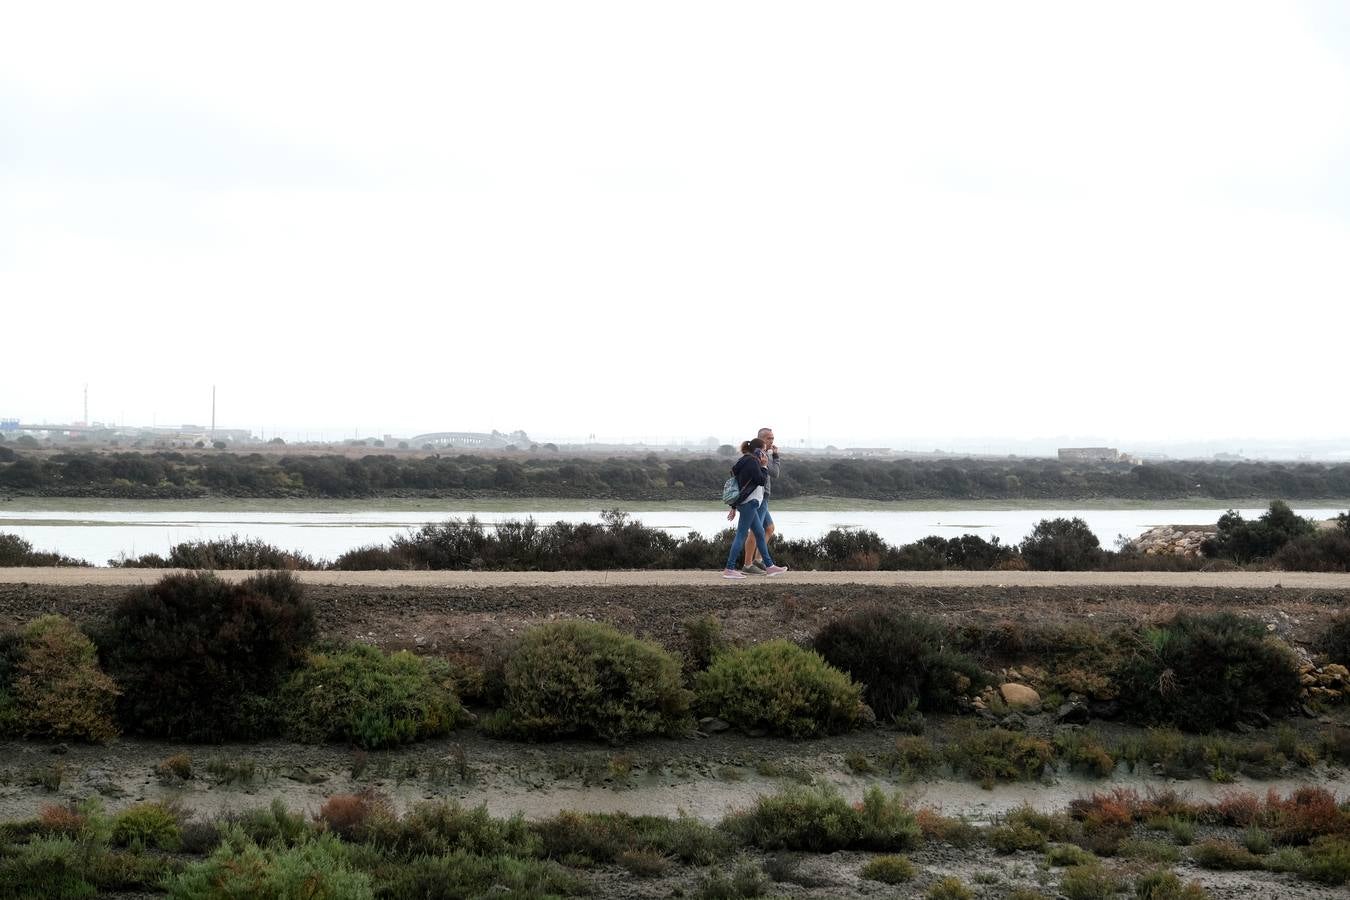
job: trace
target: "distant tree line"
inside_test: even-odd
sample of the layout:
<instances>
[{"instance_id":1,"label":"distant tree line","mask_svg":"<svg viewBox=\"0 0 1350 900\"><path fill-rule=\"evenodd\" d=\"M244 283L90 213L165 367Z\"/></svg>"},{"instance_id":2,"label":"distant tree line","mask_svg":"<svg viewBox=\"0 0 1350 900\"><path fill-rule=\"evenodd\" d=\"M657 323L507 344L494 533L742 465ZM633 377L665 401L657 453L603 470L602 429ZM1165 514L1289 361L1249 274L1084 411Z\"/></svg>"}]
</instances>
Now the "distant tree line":
<instances>
[{"instance_id":1,"label":"distant tree line","mask_svg":"<svg viewBox=\"0 0 1350 900\"><path fill-rule=\"evenodd\" d=\"M361 498L372 497L517 498L563 498L637 501L680 500L715 501L728 472L729 459L712 457L595 457L436 455L414 458L375 453L364 457L162 452L81 452L41 454L0 447L0 493L16 496L155 498L239 497L244 498ZM1293 501L1350 497L1350 464L1178 461L1145 464L1064 462L1048 459L1004 458L868 460L788 457L772 488L775 499L815 496L876 500L1082 500L1112 498L1147 500L1283 498Z\"/></svg>"}]
</instances>

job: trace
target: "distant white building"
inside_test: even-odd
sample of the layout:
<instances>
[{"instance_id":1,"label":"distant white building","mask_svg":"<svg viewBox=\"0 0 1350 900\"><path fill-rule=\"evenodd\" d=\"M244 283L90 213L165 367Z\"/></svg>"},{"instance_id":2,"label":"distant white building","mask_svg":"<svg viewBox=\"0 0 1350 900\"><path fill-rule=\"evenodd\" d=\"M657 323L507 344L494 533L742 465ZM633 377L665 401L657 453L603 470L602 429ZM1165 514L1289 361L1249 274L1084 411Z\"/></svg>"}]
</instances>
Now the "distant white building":
<instances>
[{"instance_id":1,"label":"distant white building","mask_svg":"<svg viewBox=\"0 0 1350 900\"><path fill-rule=\"evenodd\" d=\"M1123 458L1116 448L1097 447L1090 447L1086 448L1058 448L1058 460L1068 462L1117 462Z\"/></svg>"}]
</instances>

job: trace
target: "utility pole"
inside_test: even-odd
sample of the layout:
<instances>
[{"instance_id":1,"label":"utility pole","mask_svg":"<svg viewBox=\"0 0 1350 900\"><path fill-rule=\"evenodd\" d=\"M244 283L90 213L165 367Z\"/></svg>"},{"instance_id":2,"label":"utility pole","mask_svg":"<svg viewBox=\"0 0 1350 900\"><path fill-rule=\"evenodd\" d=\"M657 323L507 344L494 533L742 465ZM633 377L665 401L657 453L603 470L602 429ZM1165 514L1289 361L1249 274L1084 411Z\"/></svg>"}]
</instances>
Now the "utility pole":
<instances>
[{"instance_id":1,"label":"utility pole","mask_svg":"<svg viewBox=\"0 0 1350 900\"><path fill-rule=\"evenodd\" d=\"M216 419L216 386L212 385L211 421L210 435L213 445L215 441Z\"/></svg>"},{"instance_id":2,"label":"utility pole","mask_svg":"<svg viewBox=\"0 0 1350 900\"><path fill-rule=\"evenodd\" d=\"M86 382L84 386L83 397L83 424L87 426L89 424L88 403L88 383Z\"/></svg>"}]
</instances>

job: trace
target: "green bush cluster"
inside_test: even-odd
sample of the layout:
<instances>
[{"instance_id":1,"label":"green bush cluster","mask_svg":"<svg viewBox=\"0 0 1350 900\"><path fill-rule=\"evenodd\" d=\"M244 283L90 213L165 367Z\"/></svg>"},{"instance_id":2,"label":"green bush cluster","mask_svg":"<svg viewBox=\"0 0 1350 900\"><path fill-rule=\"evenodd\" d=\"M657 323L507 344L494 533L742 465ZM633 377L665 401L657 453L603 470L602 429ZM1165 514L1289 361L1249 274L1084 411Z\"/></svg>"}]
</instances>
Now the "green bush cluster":
<instances>
[{"instance_id":1,"label":"green bush cluster","mask_svg":"<svg viewBox=\"0 0 1350 900\"><path fill-rule=\"evenodd\" d=\"M127 568L174 568L212 570L313 570L321 567L313 559L298 551L283 551L259 539L242 537L236 534L226 538L184 542L174 545L166 558L155 553L133 558L121 558L108 561L109 566Z\"/></svg>"},{"instance_id":2,"label":"green bush cluster","mask_svg":"<svg viewBox=\"0 0 1350 900\"><path fill-rule=\"evenodd\" d=\"M1187 730L1205 732L1222 727L1230 727L1259 714L1283 716L1298 697L1300 688L1295 658L1287 646L1270 636L1260 622L1228 613L1182 614L1165 623L1143 629L1132 653L1126 657L1115 677L1123 707L1129 719L1150 724L1171 724Z\"/></svg>"},{"instance_id":3,"label":"green bush cluster","mask_svg":"<svg viewBox=\"0 0 1350 900\"><path fill-rule=\"evenodd\" d=\"M1287 544L1294 539L1313 535L1316 527L1312 521L1296 515L1285 501L1276 500L1271 503L1267 511L1254 522L1248 522L1235 510L1228 510L1218 521L1216 534L1202 543L1202 550L1206 556L1227 559L1243 564L1272 558Z\"/></svg>"},{"instance_id":4,"label":"green bush cluster","mask_svg":"<svg viewBox=\"0 0 1350 900\"><path fill-rule=\"evenodd\" d=\"M85 561L50 552L34 551L31 542L16 535L0 532L0 567L85 567L90 564Z\"/></svg>"},{"instance_id":5,"label":"green bush cluster","mask_svg":"<svg viewBox=\"0 0 1350 900\"><path fill-rule=\"evenodd\" d=\"M215 741L262 736L276 731L271 699L285 678L301 661L316 632L313 608L303 598L301 585L287 572L262 574L233 585L206 573L167 576L126 596L113 610L105 628L97 636L105 667L121 688L120 718L134 729L147 735L191 741Z\"/></svg>"},{"instance_id":6,"label":"green bush cluster","mask_svg":"<svg viewBox=\"0 0 1350 900\"><path fill-rule=\"evenodd\" d=\"M417 657L405 650L389 655L369 645L353 644L312 653L301 667L292 672L279 691L279 704L282 733L289 739L306 743L342 741L367 749L380 749L444 734L466 718L455 692L455 677L445 662Z\"/></svg>"},{"instance_id":7,"label":"green bush cluster","mask_svg":"<svg viewBox=\"0 0 1350 900\"><path fill-rule=\"evenodd\" d=\"M814 647L826 661L864 685L864 698L881 720L891 720L915 708L925 711L955 711L958 698L976 692L988 682L986 676L971 658L948 646L949 640L934 620L915 614L875 606L861 609L828 623L815 637Z\"/></svg>"},{"instance_id":8,"label":"green bush cluster","mask_svg":"<svg viewBox=\"0 0 1350 900\"><path fill-rule=\"evenodd\" d=\"M730 814L721 826L740 843L766 850L795 850L817 852L832 852L851 849L860 850L895 851L914 849L923 841L915 813L899 796L888 796L878 788L870 788L859 805L851 805L835 789L825 786L799 786L774 795L761 796L750 809Z\"/></svg>"},{"instance_id":9,"label":"green bush cluster","mask_svg":"<svg viewBox=\"0 0 1350 900\"><path fill-rule=\"evenodd\" d=\"M99 668L96 646L72 622L58 615L45 615L28 623L21 632L0 642L0 733L62 740L105 741L118 734L114 716L119 689L113 680Z\"/></svg>"},{"instance_id":10,"label":"green bush cluster","mask_svg":"<svg viewBox=\"0 0 1350 900\"><path fill-rule=\"evenodd\" d=\"M817 654L784 640L772 640L745 648L726 651L716 657L708 669L697 676L696 687L699 711L719 718L746 732L761 731L798 738L845 732L857 724L864 712L860 687Z\"/></svg>"},{"instance_id":11,"label":"green bush cluster","mask_svg":"<svg viewBox=\"0 0 1350 900\"><path fill-rule=\"evenodd\" d=\"M619 741L648 735L680 733L692 727L689 692L682 685L680 664L656 644L620 633L611 626L591 622L569 621L548 624L529 630L511 654L504 669L504 708L488 723L494 730L534 740L573 736Z\"/></svg>"}]
</instances>

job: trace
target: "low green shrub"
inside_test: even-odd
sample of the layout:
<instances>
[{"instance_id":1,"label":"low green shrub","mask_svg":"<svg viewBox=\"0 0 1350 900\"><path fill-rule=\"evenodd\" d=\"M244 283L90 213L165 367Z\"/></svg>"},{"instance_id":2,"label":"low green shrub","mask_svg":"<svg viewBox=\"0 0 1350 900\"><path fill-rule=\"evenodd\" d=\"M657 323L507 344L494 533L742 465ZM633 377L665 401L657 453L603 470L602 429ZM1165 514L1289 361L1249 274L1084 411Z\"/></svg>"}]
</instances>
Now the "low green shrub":
<instances>
[{"instance_id":1,"label":"low green shrub","mask_svg":"<svg viewBox=\"0 0 1350 900\"><path fill-rule=\"evenodd\" d=\"M541 851L546 857L580 865L604 864L619 861L626 852L647 852L693 865L707 865L727 857L732 848L727 834L690 817L681 816L674 819L651 816L632 816L620 813L614 814L565 812L533 824L531 828L541 841Z\"/></svg>"},{"instance_id":2,"label":"low green shrub","mask_svg":"<svg viewBox=\"0 0 1350 900\"><path fill-rule=\"evenodd\" d=\"M162 855L134 853L110 850L97 839L88 836L78 839L63 837L36 838L0 853L0 897L22 900L76 900L106 895L111 892L135 892L139 894L154 891L174 869L174 861Z\"/></svg>"},{"instance_id":3,"label":"low green shrub","mask_svg":"<svg viewBox=\"0 0 1350 900\"><path fill-rule=\"evenodd\" d=\"M1263 868L1262 860L1245 848L1228 841L1210 839L1197 844L1191 851L1195 863L1202 868L1214 870L1255 870Z\"/></svg>"},{"instance_id":4,"label":"low green shrub","mask_svg":"<svg viewBox=\"0 0 1350 900\"><path fill-rule=\"evenodd\" d=\"M541 898L585 895L591 891L588 883L580 876L553 862L508 855L476 855L461 850L448 854L418 857L402 864L381 868L375 896L392 900L457 900L492 897L515 898Z\"/></svg>"},{"instance_id":5,"label":"low green shrub","mask_svg":"<svg viewBox=\"0 0 1350 900\"><path fill-rule=\"evenodd\" d=\"M766 894L771 882L760 866L752 862L748 861L741 864L729 875L719 871L711 871L703 877L693 895L694 900L742 900L742 898L757 898Z\"/></svg>"},{"instance_id":6,"label":"low green shrub","mask_svg":"<svg viewBox=\"0 0 1350 900\"><path fill-rule=\"evenodd\" d=\"M504 819L491 817L485 807L465 808L452 801L429 801L414 805L401 819L374 809L364 822L360 835L361 839L376 849L399 859L410 860L422 857L438 857L463 851L480 856L514 855L521 856L535 855L542 847L539 840L519 815Z\"/></svg>"},{"instance_id":7,"label":"low green shrub","mask_svg":"<svg viewBox=\"0 0 1350 900\"><path fill-rule=\"evenodd\" d=\"M1315 840L1304 852L1305 860L1299 872L1303 877L1316 882L1329 885L1340 885L1350 882L1350 837L1342 836L1325 836Z\"/></svg>"},{"instance_id":8,"label":"low green shrub","mask_svg":"<svg viewBox=\"0 0 1350 900\"><path fill-rule=\"evenodd\" d=\"M1207 900L1211 895L1198 883L1192 882L1183 885L1176 874L1168 870L1156 870L1141 875L1135 880L1134 889L1136 900Z\"/></svg>"},{"instance_id":9,"label":"low green shrub","mask_svg":"<svg viewBox=\"0 0 1350 900\"><path fill-rule=\"evenodd\" d=\"M1127 859L1137 859L1155 863L1175 863L1180 861L1182 854L1177 845L1167 842L1137 838L1129 838L1121 842L1117 852L1118 856Z\"/></svg>"},{"instance_id":10,"label":"low green shrub","mask_svg":"<svg viewBox=\"0 0 1350 900\"><path fill-rule=\"evenodd\" d=\"M892 885L910 881L915 877L916 868L907 856L896 854L876 856L866 864L861 872L861 876L866 879Z\"/></svg>"},{"instance_id":11,"label":"low green shrub","mask_svg":"<svg viewBox=\"0 0 1350 900\"><path fill-rule=\"evenodd\" d=\"M684 640L684 669L690 675L706 670L718 654L730 646L719 621L710 615L699 618L691 618L683 624Z\"/></svg>"},{"instance_id":12,"label":"low green shrub","mask_svg":"<svg viewBox=\"0 0 1350 900\"><path fill-rule=\"evenodd\" d=\"M1046 740L999 728L976 731L968 737L953 744L949 749L949 759L953 768L986 785L999 781L1012 781L1038 778L1046 765L1054 761L1054 750Z\"/></svg>"},{"instance_id":13,"label":"low green shrub","mask_svg":"<svg viewBox=\"0 0 1350 900\"><path fill-rule=\"evenodd\" d=\"M570 736L597 737L613 742L654 734L676 734L691 728L690 693L682 687L680 664L656 644L625 635L605 624L576 621L550 623L530 630L506 662L504 707L495 725L499 730L532 740Z\"/></svg>"},{"instance_id":14,"label":"low green shrub","mask_svg":"<svg viewBox=\"0 0 1350 900\"><path fill-rule=\"evenodd\" d=\"M1069 900L1108 900L1122 888L1121 879L1098 863L1070 867L1065 871L1060 883L1060 893Z\"/></svg>"},{"instance_id":15,"label":"low green shrub","mask_svg":"<svg viewBox=\"0 0 1350 900\"><path fill-rule=\"evenodd\" d=\"M71 621L58 615L44 615L27 624L20 636L8 691L12 701L11 727L23 735L58 740L105 741L118 734L113 716L119 689L112 679L99 668L96 647Z\"/></svg>"},{"instance_id":16,"label":"low green shrub","mask_svg":"<svg viewBox=\"0 0 1350 900\"><path fill-rule=\"evenodd\" d=\"M304 666L291 673L279 692L279 707L283 734L289 739L306 743L344 741L365 749L379 749L443 735L466 717L454 691L455 681L449 666L439 660L423 658L404 650L389 655L370 645L354 644L310 654Z\"/></svg>"},{"instance_id":17,"label":"low green shrub","mask_svg":"<svg viewBox=\"0 0 1350 900\"><path fill-rule=\"evenodd\" d=\"M929 739L919 736L903 736L896 739L894 752L886 757L890 769L897 772L902 779L912 781L931 774L944 764L943 756Z\"/></svg>"},{"instance_id":18,"label":"low green shrub","mask_svg":"<svg viewBox=\"0 0 1350 900\"><path fill-rule=\"evenodd\" d=\"M747 648L727 651L719 655L708 669L697 677L696 686L699 709L747 732L760 730L798 738L845 732L857 724L863 712L860 686L852 682L847 675L828 665L819 655L785 640L772 640Z\"/></svg>"},{"instance_id":19,"label":"low green shrub","mask_svg":"<svg viewBox=\"0 0 1350 900\"><path fill-rule=\"evenodd\" d=\"M658 877L664 875L670 868L672 864L670 858L654 850L641 849L623 850L618 856L616 862L627 871L639 877Z\"/></svg>"},{"instance_id":20,"label":"low green shrub","mask_svg":"<svg viewBox=\"0 0 1350 900\"><path fill-rule=\"evenodd\" d=\"M822 786L800 786L776 794L760 797L752 808L729 815L721 824L724 830L743 844L766 850L800 850L823 852L850 849L893 851L913 849L921 843L922 835L913 811L897 796L889 797L877 788L869 788L860 804L851 805L834 789Z\"/></svg>"},{"instance_id":21,"label":"low green shrub","mask_svg":"<svg viewBox=\"0 0 1350 900\"><path fill-rule=\"evenodd\" d=\"M273 800L269 806L237 813L228 813L220 818L222 835L240 836L247 841L265 848L291 848L307 843L315 834L303 814L291 812L280 797Z\"/></svg>"},{"instance_id":22,"label":"low green shrub","mask_svg":"<svg viewBox=\"0 0 1350 900\"><path fill-rule=\"evenodd\" d=\"M987 684L987 677L972 659L950 647L940 625L928 617L876 606L855 611L826 625L815 637L814 647L826 661L865 686L864 698L881 720L890 721L914 708L925 711L956 711L958 699Z\"/></svg>"},{"instance_id":23,"label":"low green shrub","mask_svg":"<svg viewBox=\"0 0 1350 900\"><path fill-rule=\"evenodd\" d=\"M1287 646L1270 636L1262 623L1229 613L1182 614L1169 622L1142 630L1135 652L1127 657L1116 674L1122 707L1130 720L1151 724L1170 724L1191 731L1208 732L1217 728L1234 726L1256 714L1282 717L1299 696L1300 687L1295 658Z\"/></svg>"},{"instance_id":24,"label":"low green shrub","mask_svg":"<svg viewBox=\"0 0 1350 900\"><path fill-rule=\"evenodd\" d=\"M178 849L180 842L180 827L177 818L169 809L158 803L139 803L122 810L112 818L112 841L117 845L137 850L152 849L171 851Z\"/></svg>"},{"instance_id":25,"label":"low green shrub","mask_svg":"<svg viewBox=\"0 0 1350 900\"><path fill-rule=\"evenodd\" d=\"M975 896L974 892L969 888L958 878L954 876L946 876L931 885L925 895L926 900L974 900Z\"/></svg>"},{"instance_id":26,"label":"low green shrub","mask_svg":"<svg viewBox=\"0 0 1350 900\"><path fill-rule=\"evenodd\" d=\"M165 568L211 570L313 570L321 567L300 551L284 551L256 538L244 538L235 534L225 538L188 541L174 545L166 558L154 553L138 557L109 560L110 566L126 568Z\"/></svg>"},{"instance_id":27,"label":"low green shrub","mask_svg":"<svg viewBox=\"0 0 1350 900\"><path fill-rule=\"evenodd\" d=\"M288 849L260 847L242 835L234 834L203 861L191 864L165 884L169 897L175 900L229 900L233 898L268 898L272 900L374 900L371 877L354 869L342 844L334 836L326 835Z\"/></svg>"},{"instance_id":28,"label":"low green shrub","mask_svg":"<svg viewBox=\"0 0 1350 900\"><path fill-rule=\"evenodd\" d=\"M993 849L1002 854L1009 854L1021 851L1040 851L1046 848L1047 842L1046 835L1023 824L1003 825L992 828L987 836L987 841Z\"/></svg>"},{"instance_id":29,"label":"low green shrub","mask_svg":"<svg viewBox=\"0 0 1350 900\"><path fill-rule=\"evenodd\" d=\"M1098 861L1094 853L1073 844L1058 844L1048 848L1046 855L1047 863L1053 867L1068 867L1090 865Z\"/></svg>"}]
</instances>

